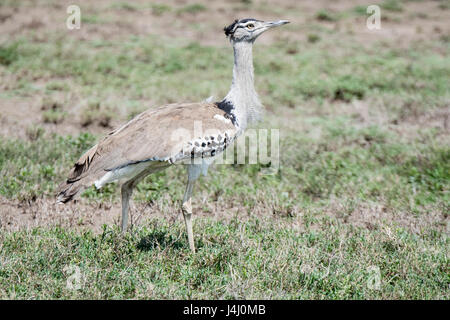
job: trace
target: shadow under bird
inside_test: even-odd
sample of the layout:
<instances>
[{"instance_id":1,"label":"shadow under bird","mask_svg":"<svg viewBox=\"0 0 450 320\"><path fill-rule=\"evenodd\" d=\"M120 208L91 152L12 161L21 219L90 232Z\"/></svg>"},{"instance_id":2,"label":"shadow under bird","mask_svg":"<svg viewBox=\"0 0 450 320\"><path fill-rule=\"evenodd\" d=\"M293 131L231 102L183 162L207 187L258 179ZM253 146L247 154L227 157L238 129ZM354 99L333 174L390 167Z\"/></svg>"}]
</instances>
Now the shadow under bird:
<instances>
[{"instance_id":1,"label":"shadow under bird","mask_svg":"<svg viewBox=\"0 0 450 320\"><path fill-rule=\"evenodd\" d=\"M234 61L232 85L229 92L222 101L214 103L207 102L195 103L171 104L143 112L121 127L111 132L98 143L82 155L71 170L67 179L58 187L57 202L65 203L71 200L93 184L99 189L108 183L116 181L123 182L121 187L122 205L122 219L121 228L124 233L127 229L129 202L134 187L147 175L179 163L186 163L188 176L187 186L182 203L182 211L185 221L190 249L195 251L191 217L192 213L191 199L194 183L202 173L206 175L209 166L219 154L223 151L246 129L247 125L259 119L262 107L254 87L254 77L252 51L254 41L265 31L289 23L285 20L267 22L255 19L242 19L235 21L223 30L234 48ZM195 129L196 123L201 125L203 135L199 136Z\"/></svg>"}]
</instances>

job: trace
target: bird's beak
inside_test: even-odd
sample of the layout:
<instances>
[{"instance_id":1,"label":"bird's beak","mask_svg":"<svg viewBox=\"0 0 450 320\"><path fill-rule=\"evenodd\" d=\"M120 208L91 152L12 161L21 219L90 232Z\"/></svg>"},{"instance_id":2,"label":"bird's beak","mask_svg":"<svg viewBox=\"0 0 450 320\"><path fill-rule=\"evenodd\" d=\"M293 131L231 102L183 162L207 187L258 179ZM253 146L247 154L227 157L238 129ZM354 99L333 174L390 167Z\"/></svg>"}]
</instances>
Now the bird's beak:
<instances>
[{"instance_id":1,"label":"bird's beak","mask_svg":"<svg viewBox=\"0 0 450 320\"><path fill-rule=\"evenodd\" d=\"M256 34L259 35L264 32L268 30L288 23L290 22L286 20L279 20L277 21L264 22L262 26L258 31L260 31Z\"/></svg>"},{"instance_id":2,"label":"bird's beak","mask_svg":"<svg viewBox=\"0 0 450 320\"><path fill-rule=\"evenodd\" d=\"M280 20L276 21L268 22L265 23L267 28L272 28L280 26L286 24L290 23L289 22L288 20Z\"/></svg>"},{"instance_id":3,"label":"bird's beak","mask_svg":"<svg viewBox=\"0 0 450 320\"><path fill-rule=\"evenodd\" d=\"M277 20L279 21L264 22L263 21L262 26L257 29L253 32L253 39L255 39L260 35L266 31L275 27L276 27L289 23L289 21L285 20Z\"/></svg>"}]
</instances>

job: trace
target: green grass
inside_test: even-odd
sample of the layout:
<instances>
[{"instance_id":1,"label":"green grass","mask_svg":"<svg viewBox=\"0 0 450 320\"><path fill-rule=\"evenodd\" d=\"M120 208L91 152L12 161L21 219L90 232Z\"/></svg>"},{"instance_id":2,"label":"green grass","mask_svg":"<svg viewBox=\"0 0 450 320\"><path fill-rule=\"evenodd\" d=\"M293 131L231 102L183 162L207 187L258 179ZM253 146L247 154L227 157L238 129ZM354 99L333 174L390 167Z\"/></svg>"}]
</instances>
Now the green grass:
<instances>
[{"instance_id":1,"label":"green grass","mask_svg":"<svg viewBox=\"0 0 450 320\"><path fill-rule=\"evenodd\" d=\"M315 34L309 34L308 37L308 42L313 43L320 41L320 36L319 36Z\"/></svg>"},{"instance_id":2,"label":"green grass","mask_svg":"<svg viewBox=\"0 0 450 320\"><path fill-rule=\"evenodd\" d=\"M151 39L131 39L120 44L105 43L93 49L92 44L57 40L50 43L32 43L24 41L16 48L18 55L8 68L8 72L15 73L27 70L21 82L11 84L11 91L18 93L29 90L25 83L37 77L64 77L69 73L73 79L72 86L81 87L81 95L104 99L113 92L128 91L127 101L117 101L120 108L134 100L150 99L156 103L175 102L171 92L163 89L169 87L179 87L177 100L194 101L212 94L223 95L228 88L232 58L229 50L186 43L179 45L168 44L155 46L155 41ZM275 47L264 48L256 47L255 67L257 75L257 85L260 91L267 93L265 102L269 107L279 102L292 105L313 99L319 102L325 99L348 101L384 95L412 95L425 106L443 104L448 97L447 74L450 63L448 59L425 47L420 47L401 50L381 47L376 53L372 49L354 48L349 44L344 44L353 55L336 56L329 50L333 43L323 40L318 43L313 43L295 54L287 55ZM185 79L192 77L197 79L195 86L183 86ZM274 72L281 72L284 76L280 79L271 77ZM215 73L197 71L212 69L214 65ZM449 46L443 42L442 47Z\"/></svg>"},{"instance_id":3,"label":"green grass","mask_svg":"<svg viewBox=\"0 0 450 320\"><path fill-rule=\"evenodd\" d=\"M43 134L42 130L38 130L38 133L33 133L29 136L35 138L28 142L17 140L11 140L0 137L0 171L3 178L0 183L0 195L8 197L13 197L21 199L32 199L43 195L52 196L55 186L56 180L62 178L67 172L75 157L88 148L94 141L92 135L86 134L82 134L75 138L69 137L59 137L55 136L49 137Z\"/></svg>"},{"instance_id":4,"label":"green grass","mask_svg":"<svg viewBox=\"0 0 450 320\"><path fill-rule=\"evenodd\" d=\"M10 65L10 64L18 59L18 54L17 50L18 44L14 43L6 46L0 46L0 64L5 66Z\"/></svg>"},{"instance_id":5,"label":"green grass","mask_svg":"<svg viewBox=\"0 0 450 320\"><path fill-rule=\"evenodd\" d=\"M155 15L159 16L171 11L172 9L171 7L165 4L161 3L153 3L155 4L151 4L152 12Z\"/></svg>"},{"instance_id":6,"label":"green grass","mask_svg":"<svg viewBox=\"0 0 450 320\"><path fill-rule=\"evenodd\" d=\"M366 16L367 14L367 6L359 5L355 7L352 10L354 13L359 15Z\"/></svg>"},{"instance_id":7,"label":"green grass","mask_svg":"<svg viewBox=\"0 0 450 320\"><path fill-rule=\"evenodd\" d=\"M450 1L446 0L442 0L442 2L441 0L438 6L439 9L447 10L450 9Z\"/></svg>"},{"instance_id":8,"label":"green grass","mask_svg":"<svg viewBox=\"0 0 450 320\"><path fill-rule=\"evenodd\" d=\"M385 1L381 3L381 8L384 9L395 12L401 12L403 11L403 7L400 1L398 0L385 0Z\"/></svg>"},{"instance_id":9,"label":"green grass","mask_svg":"<svg viewBox=\"0 0 450 320\"><path fill-rule=\"evenodd\" d=\"M280 176L261 177L262 165L234 166L218 165L206 180L199 183L199 190L222 194L223 201L236 202L250 210L258 203L277 194L289 193L289 200L275 204L274 210L282 213L289 211L292 204L302 207L319 206L313 202L319 199L328 201L333 197L343 198L354 197L364 201L376 202L382 200L393 210L419 211L425 214L429 204L442 205L448 201L448 186L450 167L450 150L434 141L433 137L421 137L430 140L400 143L400 138L392 132L382 130L375 126L359 129L352 128L350 119L343 118L331 120L310 118L311 124L323 131L322 138L310 142L308 135L292 136L282 142L282 150ZM83 134L75 138L44 135L30 142L0 140L0 172L4 178L0 183L0 196L23 198L41 196L53 196L55 186L62 180L75 159L93 143L93 136ZM182 174L181 167L176 167L147 179L138 188L137 199L156 201L167 192L174 200L174 205L183 192L183 179L176 178ZM112 185L100 193L91 189L87 193L87 198L105 197L109 199L118 190Z\"/></svg>"},{"instance_id":10,"label":"green grass","mask_svg":"<svg viewBox=\"0 0 450 320\"><path fill-rule=\"evenodd\" d=\"M100 16L92 14L84 14L82 15L81 16L81 23L92 24L99 24L104 23L107 21L103 19Z\"/></svg>"},{"instance_id":11,"label":"green grass","mask_svg":"<svg viewBox=\"0 0 450 320\"><path fill-rule=\"evenodd\" d=\"M177 10L177 13L181 14L186 13L194 14L202 12L207 10L207 7L202 4L199 4L195 3L193 4L187 5Z\"/></svg>"},{"instance_id":12,"label":"green grass","mask_svg":"<svg viewBox=\"0 0 450 320\"><path fill-rule=\"evenodd\" d=\"M321 9L316 13L316 17L318 20L325 21L333 22L338 20L339 18L337 14L331 11L325 9Z\"/></svg>"},{"instance_id":13,"label":"green grass","mask_svg":"<svg viewBox=\"0 0 450 320\"><path fill-rule=\"evenodd\" d=\"M104 228L103 233L94 236L91 232L79 233L61 229L37 229L12 233L0 233L0 245L2 263L0 267L0 297L27 299L69 298L108 299L114 298L183 299L368 299L448 299L448 260L444 252L449 240L428 232L419 235L412 234L403 229L370 231L341 224L333 219L323 219L317 228L295 229L286 221L275 219L252 219L245 221L234 219L227 223L206 219L198 221L195 226L198 253L191 254L184 238L184 224L180 221L170 225L164 220L154 220L124 236L115 228ZM78 289L67 288L67 282L74 273L78 267L81 280L72 282Z\"/></svg>"},{"instance_id":14,"label":"green grass","mask_svg":"<svg viewBox=\"0 0 450 320\"><path fill-rule=\"evenodd\" d=\"M135 12L133 11L137 11L141 8L137 5L132 3L126 2L114 2L110 7L114 9L119 9Z\"/></svg>"},{"instance_id":15,"label":"green grass","mask_svg":"<svg viewBox=\"0 0 450 320\"><path fill-rule=\"evenodd\" d=\"M188 298L449 299L448 228L450 165L450 151L445 120L450 99L448 41L434 37L399 48L394 42L356 43L348 34L328 29L318 21L302 30L307 37L303 40L278 41L271 46L256 43L254 51L256 87L267 110L262 128L280 128L281 168L273 175L263 175L264 165L217 165L196 184L194 198L194 227L198 254L189 253L182 219L170 223L160 217L165 213L178 211L185 185L185 168L177 166L147 178L138 186L134 196L136 203L151 203L159 215L140 222L128 235L121 236L115 226L106 226L100 235L76 229L43 227L15 232L0 228L0 298ZM41 108L27 127L21 123L17 124L23 138L0 135L0 197L21 205L54 200L55 190L77 158L110 130L111 123L123 122L145 109L165 103L202 100L212 95L217 99L225 95L231 82L232 52L225 40L223 46L207 46L183 39L138 35L128 37L85 41L49 33L45 42L21 35L0 45L0 76L8 87L0 93L1 102L42 99ZM92 188L86 190L81 201L100 204L112 202L117 206L120 199L117 184L111 184L99 191ZM200 4L174 8L161 3L145 5L156 15L176 15L202 12L211 9ZM81 290L67 290L66 281L70 275L65 266L78 266L85 278ZM353 17L344 13L321 10L312 19L340 23ZM383 9L401 13L406 3L385 0ZM142 7L121 1L110 6L115 10L137 11ZM80 130L71 136L53 133L69 123ZM83 16L86 23L101 24L106 17L100 14ZM371 270L380 270L380 288L369 286L373 275ZM94 136L92 125L105 127ZM195 215L200 211L210 216L224 213L215 218ZM362 7L356 7L355 14L366 14Z\"/></svg>"}]
</instances>

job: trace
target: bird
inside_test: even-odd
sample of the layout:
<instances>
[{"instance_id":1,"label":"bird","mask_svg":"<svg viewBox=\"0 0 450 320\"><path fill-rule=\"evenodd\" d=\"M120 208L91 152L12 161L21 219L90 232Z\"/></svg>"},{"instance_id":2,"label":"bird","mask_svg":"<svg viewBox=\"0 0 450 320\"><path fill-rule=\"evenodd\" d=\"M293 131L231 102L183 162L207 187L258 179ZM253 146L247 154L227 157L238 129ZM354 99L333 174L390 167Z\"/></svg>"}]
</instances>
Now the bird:
<instances>
[{"instance_id":1,"label":"bird","mask_svg":"<svg viewBox=\"0 0 450 320\"><path fill-rule=\"evenodd\" d=\"M121 185L121 198L122 210L121 231L126 233L128 224L129 203L134 188L146 176L177 164L184 164L187 168L187 183L181 205L190 250L195 253L195 248L192 221L192 208L191 199L195 182L202 174L206 176L209 167L217 157L245 131L248 125L260 120L263 107L254 86L254 73L252 49L256 39L267 30L289 23L286 19L269 22L251 18L237 19L223 29L226 37L233 46L234 60L232 82L229 92L223 99L217 102L212 102L208 99L197 103L173 103L150 109L141 113L125 124L111 132L82 155L71 169L66 180L57 187L56 203L66 203L79 197L83 191L93 185L98 189L109 183L118 181Z\"/></svg>"}]
</instances>

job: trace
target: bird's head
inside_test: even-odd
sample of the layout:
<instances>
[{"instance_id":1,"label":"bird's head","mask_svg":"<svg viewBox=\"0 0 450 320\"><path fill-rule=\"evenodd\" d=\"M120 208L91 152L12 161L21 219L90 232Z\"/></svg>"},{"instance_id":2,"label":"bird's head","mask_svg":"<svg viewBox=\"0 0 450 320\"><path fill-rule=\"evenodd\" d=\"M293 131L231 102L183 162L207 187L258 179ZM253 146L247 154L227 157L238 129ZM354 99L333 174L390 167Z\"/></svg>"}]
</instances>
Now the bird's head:
<instances>
[{"instance_id":1,"label":"bird's head","mask_svg":"<svg viewBox=\"0 0 450 320\"><path fill-rule=\"evenodd\" d=\"M244 19L236 20L230 25L224 28L225 35L233 42L240 42L242 41L251 42L255 41L257 37L266 31L275 27L283 25L290 22L286 20L282 20L267 22L250 18Z\"/></svg>"}]
</instances>

